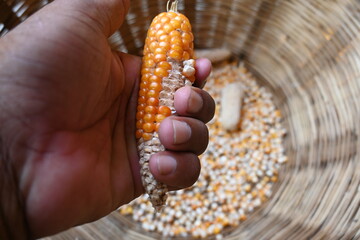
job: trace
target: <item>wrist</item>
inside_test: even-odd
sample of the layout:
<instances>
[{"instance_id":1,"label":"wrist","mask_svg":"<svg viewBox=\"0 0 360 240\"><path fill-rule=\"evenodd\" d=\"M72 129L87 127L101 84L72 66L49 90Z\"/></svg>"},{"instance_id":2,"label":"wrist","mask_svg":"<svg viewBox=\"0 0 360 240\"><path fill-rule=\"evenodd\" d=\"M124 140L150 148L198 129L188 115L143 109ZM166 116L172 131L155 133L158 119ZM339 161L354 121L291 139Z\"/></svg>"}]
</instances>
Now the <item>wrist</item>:
<instances>
[{"instance_id":1,"label":"wrist","mask_svg":"<svg viewBox=\"0 0 360 240\"><path fill-rule=\"evenodd\" d=\"M4 146L3 146L0 137L0 197L1 201L0 210L0 239L29 239L30 237L25 215L25 210L20 191L19 190L18 183L16 175Z\"/></svg>"}]
</instances>

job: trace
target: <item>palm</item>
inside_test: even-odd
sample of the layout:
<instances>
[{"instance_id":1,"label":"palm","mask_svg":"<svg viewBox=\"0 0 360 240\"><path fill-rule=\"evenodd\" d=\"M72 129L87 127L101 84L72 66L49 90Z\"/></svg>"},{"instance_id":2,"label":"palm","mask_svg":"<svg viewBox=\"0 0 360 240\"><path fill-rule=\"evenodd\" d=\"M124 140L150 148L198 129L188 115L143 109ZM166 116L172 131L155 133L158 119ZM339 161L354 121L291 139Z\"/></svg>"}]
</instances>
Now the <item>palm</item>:
<instances>
[{"instance_id":1,"label":"palm","mask_svg":"<svg viewBox=\"0 0 360 240\"><path fill-rule=\"evenodd\" d=\"M106 36L94 28L67 16L59 16L68 21L43 36L34 34L29 38L26 34L31 28L33 32L39 31L37 21L29 22L26 28L19 27L17 34L22 33L27 43L23 45L22 53L25 60L23 64L32 69L26 75L26 84L16 85L17 101L27 105L24 111L16 110L22 126L17 126L18 129L24 129L23 138L32 140L25 143L26 148L22 152L29 163L20 169L22 190L27 196L26 204L30 223L42 224L51 220L53 225L64 222L71 226L79 222L79 215L85 219L94 219L106 214L120 204L129 201L140 192L135 190L136 186L131 169L137 169L131 162L137 162L133 134L133 111L128 110L137 75L125 76L120 56L110 51ZM136 59L122 55L134 64L127 65L129 72L139 73L139 63ZM32 44L37 44L41 41L42 48L33 51ZM122 192L127 192L126 197L118 194ZM47 76L45 85L42 76ZM23 81L23 76L19 76L19 82ZM42 122L38 125L33 125L34 122ZM43 226L31 226L36 229ZM27 60L26 56L34 56ZM80 34L76 29L82 29ZM21 95L25 99L18 99ZM87 212L92 208L94 212Z\"/></svg>"}]
</instances>

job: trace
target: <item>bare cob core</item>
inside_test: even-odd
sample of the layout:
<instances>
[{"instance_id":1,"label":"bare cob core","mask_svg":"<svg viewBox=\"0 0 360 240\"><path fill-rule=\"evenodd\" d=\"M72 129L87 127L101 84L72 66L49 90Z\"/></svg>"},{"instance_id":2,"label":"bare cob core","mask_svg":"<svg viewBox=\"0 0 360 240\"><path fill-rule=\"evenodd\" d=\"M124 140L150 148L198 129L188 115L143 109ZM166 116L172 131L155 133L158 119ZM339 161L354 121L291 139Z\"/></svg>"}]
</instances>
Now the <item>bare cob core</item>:
<instances>
[{"instance_id":1,"label":"bare cob core","mask_svg":"<svg viewBox=\"0 0 360 240\"><path fill-rule=\"evenodd\" d=\"M160 142L157 132L161 122L167 117L175 113L174 104L174 94L176 90L186 84L191 85L195 79L195 61L193 58L193 35L191 31L191 26L189 21L184 15L177 12L177 1L172 2L169 9L170 0L168 3L168 11L161 13L154 18L149 28L146 39L144 49L144 55L142 60L141 79L136 118L136 136L138 143L138 150L140 158L141 172L142 182L146 192L149 196L151 202L156 210L160 210L162 206L166 204L167 192L168 190L166 185L157 181L150 172L149 165L149 160L152 154L166 150Z\"/></svg>"}]
</instances>

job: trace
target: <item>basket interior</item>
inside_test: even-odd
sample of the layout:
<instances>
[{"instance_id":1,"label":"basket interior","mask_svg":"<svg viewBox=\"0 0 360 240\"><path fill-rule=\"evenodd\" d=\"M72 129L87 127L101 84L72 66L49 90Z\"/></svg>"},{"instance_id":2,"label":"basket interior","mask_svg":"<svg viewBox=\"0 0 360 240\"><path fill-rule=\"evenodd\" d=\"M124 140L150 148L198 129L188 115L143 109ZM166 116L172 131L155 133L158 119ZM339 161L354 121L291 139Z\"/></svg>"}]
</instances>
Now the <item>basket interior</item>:
<instances>
[{"instance_id":1,"label":"basket interior","mask_svg":"<svg viewBox=\"0 0 360 240\"><path fill-rule=\"evenodd\" d=\"M214 0L187 0L179 2L179 11L185 14L192 23L196 48L227 48L236 56L244 61L246 65L275 96L275 102L284 115L284 124L288 131L285 141L289 162L283 168L274 194L269 202L229 235L226 239L269 239L329 238L360 239L360 187L360 159L357 151L360 147L358 136L360 132L360 102L357 98L360 94L360 39L359 35L360 17L360 4L357 0L329 1L239 0L218 1ZM154 16L165 10L166 0L132 0L130 11L122 27L109 40L115 49L138 55L142 49L148 25ZM75 228L54 237L59 239L78 236L88 239L99 239L98 237L117 237L121 236L125 239L154 239L137 232L130 223L114 213L98 222ZM38 9L49 2L32 0L25 1L3 0L0 3L0 35L4 34Z\"/></svg>"}]
</instances>

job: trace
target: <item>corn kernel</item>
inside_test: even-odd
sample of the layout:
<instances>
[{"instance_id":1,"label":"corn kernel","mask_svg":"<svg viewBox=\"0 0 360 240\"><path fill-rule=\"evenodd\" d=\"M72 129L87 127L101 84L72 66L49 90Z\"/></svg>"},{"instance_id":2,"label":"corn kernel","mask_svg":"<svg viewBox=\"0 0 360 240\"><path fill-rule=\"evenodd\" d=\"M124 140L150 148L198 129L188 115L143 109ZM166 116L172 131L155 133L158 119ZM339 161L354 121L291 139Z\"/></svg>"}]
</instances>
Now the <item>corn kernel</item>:
<instances>
[{"instance_id":1,"label":"corn kernel","mask_svg":"<svg viewBox=\"0 0 360 240\"><path fill-rule=\"evenodd\" d=\"M137 109L137 111L143 111L145 109L146 105L147 104L142 103L140 104L138 104Z\"/></svg>"},{"instance_id":2,"label":"corn kernel","mask_svg":"<svg viewBox=\"0 0 360 240\"><path fill-rule=\"evenodd\" d=\"M147 89L148 85L148 83L144 81L143 80L140 84L140 88L143 89Z\"/></svg>"},{"instance_id":3,"label":"corn kernel","mask_svg":"<svg viewBox=\"0 0 360 240\"><path fill-rule=\"evenodd\" d=\"M153 123L155 119L155 115L150 113L146 113L143 118L145 124L146 123Z\"/></svg>"},{"instance_id":4,"label":"corn kernel","mask_svg":"<svg viewBox=\"0 0 360 240\"><path fill-rule=\"evenodd\" d=\"M169 42L171 38L169 35L163 35L159 37L159 42Z\"/></svg>"},{"instance_id":5,"label":"corn kernel","mask_svg":"<svg viewBox=\"0 0 360 240\"><path fill-rule=\"evenodd\" d=\"M136 130L136 138L138 139L142 137L143 135L143 131L141 129L137 129L139 130Z\"/></svg>"},{"instance_id":6,"label":"corn kernel","mask_svg":"<svg viewBox=\"0 0 360 240\"><path fill-rule=\"evenodd\" d=\"M143 132L141 137L146 141L153 139L152 138L152 134L145 132Z\"/></svg>"},{"instance_id":7,"label":"corn kernel","mask_svg":"<svg viewBox=\"0 0 360 240\"><path fill-rule=\"evenodd\" d=\"M181 37L181 35L180 31L175 30L169 33L169 35L170 38L176 37L179 38Z\"/></svg>"},{"instance_id":8,"label":"corn kernel","mask_svg":"<svg viewBox=\"0 0 360 240\"><path fill-rule=\"evenodd\" d=\"M155 117L155 121L160 123L161 122L166 118L166 116L162 114L157 114Z\"/></svg>"},{"instance_id":9,"label":"corn kernel","mask_svg":"<svg viewBox=\"0 0 360 240\"><path fill-rule=\"evenodd\" d=\"M140 119L136 121L136 127L137 129L141 129L144 122L142 119Z\"/></svg>"},{"instance_id":10,"label":"corn kernel","mask_svg":"<svg viewBox=\"0 0 360 240\"><path fill-rule=\"evenodd\" d=\"M143 111L138 111L136 115L136 119L138 120L142 119L145 114L145 112Z\"/></svg>"},{"instance_id":11,"label":"corn kernel","mask_svg":"<svg viewBox=\"0 0 360 240\"><path fill-rule=\"evenodd\" d=\"M181 38L182 36L182 40L188 42L190 44L193 40L193 36L191 32L183 32Z\"/></svg>"},{"instance_id":12,"label":"corn kernel","mask_svg":"<svg viewBox=\"0 0 360 240\"><path fill-rule=\"evenodd\" d=\"M143 75L147 73L151 73L151 68L148 68L144 67L143 69L142 67L141 74Z\"/></svg>"},{"instance_id":13,"label":"corn kernel","mask_svg":"<svg viewBox=\"0 0 360 240\"><path fill-rule=\"evenodd\" d=\"M165 69L159 67L155 69L154 72L155 75L161 77L166 77L168 75L168 71Z\"/></svg>"},{"instance_id":14,"label":"corn kernel","mask_svg":"<svg viewBox=\"0 0 360 240\"><path fill-rule=\"evenodd\" d=\"M182 46L183 41L182 38L181 38L177 36L173 37L172 37L170 41L171 47L172 50L173 48L173 46L177 45Z\"/></svg>"},{"instance_id":15,"label":"corn kernel","mask_svg":"<svg viewBox=\"0 0 360 240\"><path fill-rule=\"evenodd\" d=\"M159 106L158 111L158 113L163 115L166 116L166 117L171 115L171 111L169 107L165 106Z\"/></svg>"},{"instance_id":16,"label":"corn kernel","mask_svg":"<svg viewBox=\"0 0 360 240\"><path fill-rule=\"evenodd\" d=\"M170 45L168 41L160 41L158 45L159 48L164 49L165 52L169 50L170 50Z\"/></svg>"},{"instance_id":17,"label":"corn kernel","mask_svg":"<svg viewBox=\"0 0 360 240\"><path fill-rule=\"evenodd\" d=\"M166 35L167 34L163 29L162 31L161 29L157 31L156 34L156 38L159 40L162 35Z\"/></svg>"},{"instance_id":18,"label":"corn kernel","mask_svg":"<svg viewBox=\"0 0 360 240\"><path fill-rule=\"evenodd\" d=\"M170 50L168 56L173 59L176 60L180 60L182 57L182 52L174 50Z\"/></svg>"},{"instance_id":19,"label":"corn kernel","mask_svg":"<svg viewBox=\"0 0 360 240\"><path fill-rule=\"evenodd\" d=\"M147 122L143 124L143 129L146 133L150 133L153 132L155 127L153 123L151 123Z\"/></svg>"},{"instance_id":20,"label":"corn kernel","mask_svg":"<svg viewBox=\"0 0 360 240\"><path fill-rule=\"evenodd\" d=\"M158 132L159 131L160 123L161 122L157 122L155 125L155 131Z\"/></svg>"},{"instance_id":21,"label":"corn kernel","mask_svg":"<svg viewBox=\"0 0 360 240\"><path fill-rule=\"evenodd\" d=\"M166 16L162 16L160 19L161 23L165 24L166 23L170 22L170 18Z\"/></svg>"},{"instance_id":22,"label":"corn kernel","mask_svg":"<svg viewBox=\"0 0 360 240\"><path fill-rule=\"evenodd\" d=\"M154 97L154 98L158 98L159 94L157 91L153 90L149 90L146 95L148 99L149 98Z\"/></svg>"},{"instance_id":23,"label":"corn kernel","mask_svg":"<svg viewBox=\"0 0 360 240\"><path fill-rule=\"evenodd\" d=\"M171 68L171 64L166 61L165 61L158 63L158 65L157 66L166 70L171 70L172 66Z\"/></svg>"},{"instance_id":24,"label":"corn kernel","mask_svg":"<svg viewBox=\"0 0 360 240\"><path fill-rule=\"evenodd\" d=\"M156 114L157 110L155 106L149 106L151 105L147 106L146 105L143 117L145 114L145 113Z\"/></svg>"},{"instance_id":25,"label":"corn kernel","mask_svg":"<svg viewBox=\"0 0 360 240\"><path fill-rule=\"evenodd\" d=\"M152 42L151 42L149 46L149 50L152 52L154 52L156 48L157 50L158 46L158 42L154 41Z\"/></svg>"},{"instance_id":26,"label":"corn kernel","mask_svg":"<svg viewBox=\"0 0 360 240\"><path fill-rule=\"evenodd\" d=\"M184 51L183 54L183 59L185 60L189 60L190 58L190 54L186 51ZM184 48L185 48L185 47L184 46Z\"/></svg>"},{"instance_id":27,"label":"corn kernel","mask_svg":"<svg viewBox=\"0 0 360 240\"><path fill-rule=\"evenodd\" d=\"M139 96L138 99L138 104L142 104L146 103L146 99L145 96Z\"/></svg>"},{"instance_id":28,"label":"corn kernel","mask_svg":"<svg viewBox=\"0 0 360 240\"><path fill-rule=\"evenodd\" d=\"M149 86L149 89L152 90L157 91L155 92L160 92L162 90L162 86L157 82L151 82Z\"/></svg>"},{"instance_id":29,"label":"corn kernel","mask_svg":"<svg viewBox=\"0 0 360 240\"><path fill-rule=\"evenodd\" d=\"M158 55L156 54L166 55L166 50L160 47L159 47L154 50L154 54L155 54Z\"/></svg>"},{"instance_id":30,"label":"corn kernel","mask_svg":"<svg viewBox=\"0 0 360 240\"><path fill-rule=\"evenodd\" d=\"M181 21L174 19L173 18L170 22L170 24L175 28L173 29L177 29L181 28Z\"/></svg>"},{"instance_id":31,"label":"corn kernel","mask_svg":"<svg viewBox=\"0 0 360 240\"><path fill-rule=\"evenodd\" d=\"M147 105L152 106L158 106L159 102L158 98L154 98L152 96L150 99L149 97L146 103ZM144 104L143 108L145 109L146 105Z\"/></svg>"},{"instance_id":32,"label":"corn kernel","mask_svg":"<svg viewBox=\"0 0 360 240\"><path fill-rule=\"evenodd\" d=\"M166 24L162 26L164 27L163 28L166 33L169 33L174 30L174 27L170 24Z\"/></svg>"},{"instance_id":33,"label":"corn kernel","mask_svg":"<svg viewBox=\"0 0 360 240\"><path fill-rule=\"evenodd\" d=\"M162 78L154 75L153 75L149 78L149 82L151 83L155 82L159 84L161 84Z\"/></svg>"},{"instance_id":34,"label":"corn kernel","mask_svg":"<svg viewBox=\"0 0 360 240\"><path fill-rule=\"evenodd\" d=\"M165 54L156 54L154 57L154 61L157 63L164 61L168 60L167 59Z\"/></svg>"},{"instance_id":35,"label":"corn kernel","mask_svg":"<svg viewBox=\"0 0 360 240\"><path fill-rule=\"evenodd\" d=\"M180 53L183 52L183 49L181 45L178 45L174 44L176 45L171 45L171 50L176 51ZM169 54L171 52L170 50Z\"/></svg>"}]
</instances>

